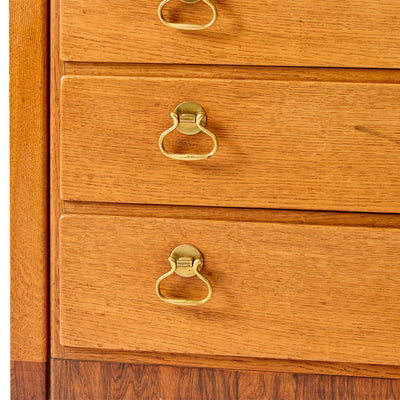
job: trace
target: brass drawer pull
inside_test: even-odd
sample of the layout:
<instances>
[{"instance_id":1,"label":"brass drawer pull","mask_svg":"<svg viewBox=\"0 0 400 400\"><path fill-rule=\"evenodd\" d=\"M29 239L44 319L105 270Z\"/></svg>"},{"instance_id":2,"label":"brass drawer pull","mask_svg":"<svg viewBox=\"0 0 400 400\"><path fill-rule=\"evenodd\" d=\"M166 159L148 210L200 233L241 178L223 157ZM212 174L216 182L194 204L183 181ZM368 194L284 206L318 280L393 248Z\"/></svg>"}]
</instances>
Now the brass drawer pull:
<instances>
[{"instance_id":1,"label":"brass drawer pull","mask_svg":"<svg viewBox=\"0 0 400 400\"><path fill-rule=\"evenodd\" d=\"M173 120L173 126L164 132L162 134L159 139L159 146L162 153L166 156L173 159L190 161L207 159L215 155L218 148L218 139L212 132L205 128L206 122L206 114L203 108L198 103L188 101L181 104L175 108L174 112L170 114ZM187 135L194 135L202 131L212 138L214 145L213 150L207 154L176 154L170 153L164 148L164 137L175 129Z\"/></svg>"},{"instance_id":2,"label":"brass drawer pull","mask_svg":"<svg viewBox=\"0 0 400 400\"><path fill-rule=\"evenodd\" d=\"M170 271L163 275L157 280L156 287L156 293L161 300L168 303L176 305L189 306L195 306L204 304L212 297L213 289L209 281L199 272L202 268L203 264L203 257L200 251L196 247L185 244L177 247L173 250L169 258L169 262L171 267ZM179 299L167 298L161 293L160 286L162 281L174 273L174 272L183 277L192 277L196 276L206 284L208 288L208 295L202 300Z\"/></svg>"},{"instance_id":3,"label":"brass drawer pull","mask_svg":"<svg viewBox=\"0 0 400 400\"><path fill-rule=\"evenodd\" d=\"M200 1L204 1L213 11L213 17L211 21L207 24L203 25L184 23L175 23L169 22L164 18L163 13L163 9L166 4L172 0L163 0L160 4L158 10L158 15L162 23L167 26L177 29L184 30L202 30L210 27L214 24L217 19L218 14L215 5L209 0L180 0L187 4L194 4Z\"/></svg>"}]
</instances>

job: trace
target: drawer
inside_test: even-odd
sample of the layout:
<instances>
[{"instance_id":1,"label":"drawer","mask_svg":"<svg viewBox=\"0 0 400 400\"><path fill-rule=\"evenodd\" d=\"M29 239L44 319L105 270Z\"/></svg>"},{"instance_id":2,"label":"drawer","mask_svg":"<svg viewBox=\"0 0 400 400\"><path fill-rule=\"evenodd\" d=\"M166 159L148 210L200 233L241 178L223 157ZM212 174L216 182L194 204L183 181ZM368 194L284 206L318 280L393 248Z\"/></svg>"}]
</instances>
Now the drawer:
<instances>
[{"instance_id":1,"label":"drawer","mask_svg":"<svg viewBox=\"0 0 400 400\"><path fill-rule=\"evenodd\" d=\"M253 65L400 68L400 36L396 34L400 29L400 4L398 0L344 0L340 1L292 0L245 1L241 0L212 0L218 12L218 18L214 25L205 30L185 31L163 25L158 16L158 10L161 0L61 0L61 56L64 61L100 61L146 63ZM185 4L178 0L171 0L165 7L163 14L166 20L175 23L207 24L214 17L211 8L203 2L192 5Z\"/></svg>"},{"instance_id":2,"label":"drawer","mask_svg":"<svg viewBox=\"0 0 400 400\"><path fill-rule=\"evenodd\" d=\"M62 217L60 236L60 301L61 343L67 347L225 356L269 358L400 365L400 259L398 255L400 243L400 230L392 228L374 228L280 224L249 222L73 215ZM155 287L158 278L170 270L168 258L175 247L187 243L196 246L203 254L204 266L201 272L210 282L213 288L211 299L205 304L192 307L165 303L157 297ZM168 298L199 299L207 295L207 286L197 278L183 278L173 274L161 283L162 294Z\"/></svg>"},{"instance_id":3,"label":"drawer","mask_svg":"<svg viewBox=\"0 0 400 400\"><path fill-rule=\"evenodd\" d=\"M382 212L400 212L400 86L396 84L309 82L296 82L253 80L116 77L65 77L62 82L61 121L61 195L64 200L182 205ZM178 104L191 99L203 106L207 116L206 127L218 137L219 145L216 155L208 159L193 161L170 159L159 149L159 136L173 124L170 114ZM175 130L165 137L165 148L172 153L208 153L213 147L213 141L204 133L188 136Z\"/></svg>"}]
</instances>

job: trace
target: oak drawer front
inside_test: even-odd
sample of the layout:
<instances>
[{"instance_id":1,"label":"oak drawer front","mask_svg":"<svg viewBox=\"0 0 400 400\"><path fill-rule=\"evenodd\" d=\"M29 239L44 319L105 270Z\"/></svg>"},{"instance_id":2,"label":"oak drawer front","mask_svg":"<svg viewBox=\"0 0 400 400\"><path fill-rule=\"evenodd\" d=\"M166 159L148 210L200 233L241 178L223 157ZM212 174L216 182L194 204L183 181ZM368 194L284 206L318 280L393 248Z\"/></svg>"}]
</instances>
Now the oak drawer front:
<instances>
[{"instance_id":1,"label":"oak drawer front","mask_svg":"<svg viewBox=\"0 0 400 400\"><path fill-rule=\"evenodd\" d=\"M162 25L158 15L160 0L85 0L61 0L61 56L64 61L100 61L146 63L177 63L202 64L316 66L400 68L400 37L394 33L400 32L400 3L396 0L346 0L339 2L322 2L315 0L290 0L272 1L212 0L218 12L218 18L214 25L207 29L195 31L183 31ZM178 0L172 0L164 9L165 19L173 22L205 24L212 20L213 12L204 2L186 6Z\"/></svg>"},{"instance_id":2,"label":"oak drawer front","mask_svg":"<svg viewBox=\"0 0 400 400\"><path fill-rule=\"evenodd\" d=\"M275 224L249 222L68 215L61 220L61 265L60 269L61 343L66 346L99 349L112 349L136 351L272 358L400 365L400 360L400 260L398 253L400 242L400 231L392 228L372 228ZM204 255L204 266L201 272L212 284L214 291L210 301L200 306L186 307L164 303L156 295L155 286L156 280L170 269L168 258L173 248L184 243L195 245ZM196 278L181 278L174 274L162 282L162 290L167 297L201 298L207 291L203 282Z\"/></svg>"},{"instance_id":3,"label":"oak drawer front","mask_svg":"<svg viewBox=\"0 0 400 400\"><path fill-rule=\"evenodd\" d=\"M296 82L253 80L93 77L66 77L62 81L61 137L61 195L64 200L211 206L388 212L400 212L400 86L395 84ZM167 158L159 149L160 134L172 125L170 114L178 104L187 100L193 100L202 105L207 113L207 126L219 139L219 148L215 155L207 160L185 161ZM165 138L165 147L173 153L205 153L213 147L211 139L203 133L187 136L175 130Z\"/></svg>"}]
</instances>

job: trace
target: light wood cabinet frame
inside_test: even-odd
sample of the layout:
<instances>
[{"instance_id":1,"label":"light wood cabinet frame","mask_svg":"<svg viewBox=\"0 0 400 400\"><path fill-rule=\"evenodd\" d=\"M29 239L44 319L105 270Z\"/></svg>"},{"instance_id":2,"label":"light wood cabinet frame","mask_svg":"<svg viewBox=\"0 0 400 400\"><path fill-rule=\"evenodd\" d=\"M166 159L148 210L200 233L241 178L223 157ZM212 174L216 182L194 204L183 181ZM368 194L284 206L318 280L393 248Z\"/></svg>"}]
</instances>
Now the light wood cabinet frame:
<instances>
[{"instance_id":1,"label":"light wood cabinet frame","mask_svg":"<svg viewBox=\"0 0 400 400\"><path fill-rule=\"evenodd\" d=\"M314 69L269 67L243 68L216 66L212 68L174 65L108 64L86 63L61 63L58 54L59 0L10 0L10 120L11 220L11 347L12 399L47 399L49 347L50 340L49 303L56 300L57 291L53 289L50 301L49 258L52 253L52 264L57 265L57 233L59 216L65 213L75 213L173 217L179 214L204 219L279 221L333 225L341 221L343 225L380 226L399 227L399 215L364 215L335 213L221 209L188 207L177 209L168 206L144 207L136 205L63 202L53 194L59 192L58 130L59 126L59 82L62 74L93 75L102 74L136 76L159 76L161 68L164 76L192 76L192 72L205 77L245 77L254 72L261 78L280 80L379 82L400 82L399 70L378 70L319 68ZM60 359L52 362L53 374L58 365L69 366L68 358L78 365L82 359L91 359L95 368L109 366L96 361L116 361L130 363L149 363L202 367L209 366L242 370L244 363L250 372L239 372L236 376L249 376L256 370L260 371L259 385L264 386L263 379L285 376L277 372L303 373L306 378L311 373L394 378L400 378L399 369L391 366L377 366L261 360L227 358L217 360L205 357L196 358L166 354L162 356L136 353L79 351L60 347L56 333L57 321L53 318L53 355ZM95 385L97 377L93 374L87 384ZM254 385L254 375L249 381L255 391L260 389ZM49 197L50 181L53 195L51 207ZM49 140L49 130L53 131L52 144ZM52 9L51 24L52 35L50 35L50 8ZM54 396L56 381L51 381ZM53 275L51 281L56 282L57 275ZM49 208L53 219L50 225ZM166 367L152 367L160 371ZM240 385L247 386L243 378ZM392 384L398 388L398 380Z\"/></svg>"},{"instance_id":2,"label":"light wood cabinet frame","mask_svg":"<svg viewBox=\"0 0 400 400\"><path fill-rule=\"evenodd\" d=\"M48 274L49 270L48 243L49 210L48 191L48 69L49 51L48 47L49 13L49 2L45 0L9 0L10 22L10 175L11 273L11 385L12 399L22 399L33 398L38 400L47 398L47 383L48 337L49 328L48 321Z\"/></svg>"}]
</instances>

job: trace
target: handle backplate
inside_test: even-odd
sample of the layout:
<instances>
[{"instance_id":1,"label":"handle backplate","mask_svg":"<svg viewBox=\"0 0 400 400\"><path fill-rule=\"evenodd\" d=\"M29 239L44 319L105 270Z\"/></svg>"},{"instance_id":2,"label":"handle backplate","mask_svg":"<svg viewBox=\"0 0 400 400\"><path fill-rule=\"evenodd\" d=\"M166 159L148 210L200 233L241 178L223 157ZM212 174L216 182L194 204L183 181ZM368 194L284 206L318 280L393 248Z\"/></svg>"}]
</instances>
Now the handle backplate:
<instances>
[{"instance_id":1,"label":"handle backplate","mask_svg":"<svg viewBox=\"0 0 400 400\"><path fill-rule=\"evenodd\" d=\"M203 257L200 251L196 247L185 244L179 246L173 250L169 258L171 269L157 280L156 285L156 292L158 297L164 302L176 305L187 306L196 306L204 304L211 298L213 291L212 285L205 276L200 273L203 265ZM168 298L163 295L161 291L161 282L174 273L175 273L180 276L189 278L195 276L205 283L208 289L208 293L206 297L200 300Z\"/></svg>"},{"instance_id":2,"label":"handle backplate","mask_svg":"<svg viewBox=\"0 0 400 400\"><path fill-rule=\"evenodd\" d=\"M201 252L195 247L191 245L185 244L177 247L171 252L170 258L177 260L177 265L175 271L175 273L182 277L192 277L196 276L196 272L194 270L192 262L189 262L189 259L196 260L200 261L199 265L196 270L200 271L203 266L203 257ZM185 260L188 262L183 262Z\"/></svg>"},{"instance_id":3,"label":"handle backplate","mask_svg":"<svg viewBox=\"0 0 400 400\"><path fill-rule=\"evenodd\" d=\"M201 105L195 102L191 101L187 101L180 104L175 108L174 112L178 117L178 124L176 128L178 131L187 135L194 135L202 131L201 130L196 123L196 115L202 114L203 116L201 121L201 125L204 126L206 125L207 116L205 111Z\"/></svg>"},{"instance_id":4,"label":"handle backplate","mask_svg":"<svg viewBox=\"0 0 400 400\"><path fill-rule=\"evenodd\" d=\"M218 140L215 134L205 128L207 118L206 113L202 106L195 102L191 101L187 101L180 104L175 108L174 112L170 114L173 120L173 126L162 133L159 139L159 146L162 153L167 157L178 160L192 161L197 160L203 160L214 156L218 148ZM164 146L164 140L167 135L175 129L187 135L194 135L202 131L212 139L214 146L211 152L204 154L179 154L169 153Z\"/></svg>"}]
</instances>

